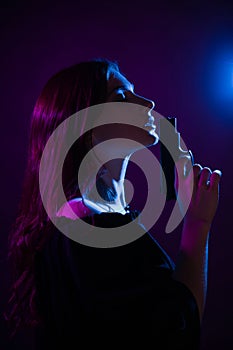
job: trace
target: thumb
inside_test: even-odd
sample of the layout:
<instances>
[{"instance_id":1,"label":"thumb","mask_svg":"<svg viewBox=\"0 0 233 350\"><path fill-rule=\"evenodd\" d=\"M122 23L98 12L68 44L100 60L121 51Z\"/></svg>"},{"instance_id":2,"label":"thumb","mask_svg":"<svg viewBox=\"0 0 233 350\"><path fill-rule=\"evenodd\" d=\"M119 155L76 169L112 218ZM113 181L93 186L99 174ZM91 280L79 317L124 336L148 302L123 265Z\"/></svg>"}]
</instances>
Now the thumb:
<instances>
[{"instance_id":1,"label":"thumb","mask_svg":"<svg viewBox=\"0 0 233 350\"><path fill-rule=\"evenodd\" d=\"M191 159L192 158L188 155L181 155L178 160L175 162L176 176L183 178L187 175L187 167L188 163Z\"/></svg>"},{"instance_id":2,"label":"thumb","mask_svg":"<svg viewBox=\"0 0 233 350\"><path fill-rule=\"evenodd\" d=\"M188 157L190 156L186 156L182 155L183 156L180 156L178 160L175 162L175 166L174 170L175 174L174 173L175 180L174 182L176 193L178 192L179 184L179 178L182 182L182 178L183 180L185 176L185 172L187 161L188 163Z\"/></svg>"}]
</instances>

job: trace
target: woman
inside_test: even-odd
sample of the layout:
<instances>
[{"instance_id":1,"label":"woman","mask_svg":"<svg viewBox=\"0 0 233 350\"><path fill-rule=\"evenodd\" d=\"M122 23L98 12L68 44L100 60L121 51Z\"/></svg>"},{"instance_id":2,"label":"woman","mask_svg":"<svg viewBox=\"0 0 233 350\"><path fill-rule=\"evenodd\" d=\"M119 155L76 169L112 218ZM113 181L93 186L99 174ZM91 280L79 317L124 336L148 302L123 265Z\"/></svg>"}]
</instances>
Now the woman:
<instances>
[{"instance_id":1,"label":"woman","mask_svg":"<svg viewBox=\"0 0 233 350\"><path fill-rule=\"evenodd\" d=\"M35 330L35 349L45 349L54 346L71 346L73 341L84 341L87 347L92 344L108 348L117 345L145 343L150 344L152 340L156 346L162 342L162 348L187 349L198 349L200 325L204 309L207 279L207 249L209 232L218 202L218 190L221 173L196 164L193 168L194 188L191 184L191 171L184 176L185 158L180 159L177 163L177 178L179 182L179 201L181 208L187 196L193 197L184 219L180 250L176 265L140 223L140 213L128 207L125 199L124 178L130 156L139 149L157 144L158 139L153 122L152 111L155 105L152 101L135 94L133 86L120 72L117 63L102 59L81 63L62 70L49 80L38 99L32 114L28 160L18 217L10 235L9 255L14 267L14 280L11 299L11 311L7 317L13 334L22 328L32 326ZM92 129L85 131L86 113L74 132L77 140L66 155L62 173L62 183L67 202L62 201L58 193L58 170L54 164L61 165L51 161L59 158L67 141L67 130L63 128L55 145L49 155L51 162L47 158L42 187L40 181L40 167L46 143L57 128L73 114L98 105L108 106L114 102L126 102L138 107L136 115L129 114L125 123L110 124L102 122ZM119 226L119 232L128 223L141 232L138 238L126 244L113 245L110 249L97 248L93 245L83 244L63 233L54 224L53 217L59 218L67 233L72 222L86 222L84 235L91 233L93 228L102 227L106 231ZM93 149L91 161L86 162L81 183L77 181L77 172L86 154ZM111 140L107 145L101 142ZM95 119L101 118L101 113ZM97 175L93 169L98 169Z\"/></svg>"}]
</instances>

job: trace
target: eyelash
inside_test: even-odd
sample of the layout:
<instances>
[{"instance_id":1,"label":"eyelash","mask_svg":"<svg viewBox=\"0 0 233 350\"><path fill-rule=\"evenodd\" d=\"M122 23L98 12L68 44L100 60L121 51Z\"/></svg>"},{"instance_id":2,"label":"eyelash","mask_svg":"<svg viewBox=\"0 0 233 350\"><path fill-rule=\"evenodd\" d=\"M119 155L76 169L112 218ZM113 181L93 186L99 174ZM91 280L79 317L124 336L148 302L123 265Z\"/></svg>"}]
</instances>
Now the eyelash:
<instances>
[{"instance_id":1,"label":"eyelash","mask_svg":"<svg viewBox=\"0 0 233 350\"><path fill-rule=\"evenodd\" d=\"M120 95L117 100L121 101L119 102L123 101L127 101L127 98L125 92L122 92L118 95Z\"/></svg>"}]
</instances>

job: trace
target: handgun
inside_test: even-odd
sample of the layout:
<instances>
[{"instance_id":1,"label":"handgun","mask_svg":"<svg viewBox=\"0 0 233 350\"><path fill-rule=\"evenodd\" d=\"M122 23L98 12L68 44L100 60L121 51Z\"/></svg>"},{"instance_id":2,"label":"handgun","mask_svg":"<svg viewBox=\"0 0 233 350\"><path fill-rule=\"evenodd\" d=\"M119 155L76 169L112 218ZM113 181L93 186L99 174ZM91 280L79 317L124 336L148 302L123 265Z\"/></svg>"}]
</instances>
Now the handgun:
<instances>
[{"instance_id":1,"label":"handgun","mask_svg":"<svg viewBox=\"0 0 233 350\"><path fill-rule=\"evenodd\" d=\"M181 149L180 140L180 134L177 130L177 117L167 117L159 120L160 146L160 159L161 169L163 172L161 170L161 190L164 194L166 190L166 200L171 200L176 199L176 194L174 182L175 180L175 162L183 155L187 155L191 156L191 160L193 165L193 156L191 151Z\"/></svg>"}]
</instances>

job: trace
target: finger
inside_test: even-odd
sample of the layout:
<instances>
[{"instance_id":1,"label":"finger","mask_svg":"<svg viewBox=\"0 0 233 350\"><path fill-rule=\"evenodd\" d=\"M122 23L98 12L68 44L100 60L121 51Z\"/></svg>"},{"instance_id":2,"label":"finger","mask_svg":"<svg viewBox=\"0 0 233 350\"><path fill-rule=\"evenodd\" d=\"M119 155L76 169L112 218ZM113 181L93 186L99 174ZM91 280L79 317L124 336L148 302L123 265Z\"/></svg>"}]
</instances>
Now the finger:
<instances>
[{"instance_id":1,"label":"finger","mask_svg":"<svg viewBox=\"0 0 233 350\"><path fill-rule=\"evenodd\" d=\"M198 185L200 187L206 187L208 186L210 177L212 173L211 169L207 167L204 167L201 172L200 175Z\"/></svg>"},{"instance_id":2,"label":"finger","mask_svg":"<svg viewBox=\"0 0 233 350\"><path fill-rule=\"evenodd\" d=\"M193 154L191 150L189 150L188 153L187 161L184 167L185 167L185 176L188 176L193 168L194 160Z\"/></svg>"},{"instance_id":3,"label":"finger","mask_svg":"<svg viewBox=\"0 0 233 350\"><path fill-rule=\"evenodd\" d=\"M193 176L193 190L196 191L196 189L198 186L199 177L202 170L203 169L201 165L196 163L196 164L193 165L192 170L192 174L190 171L191 176Z\"/></svg>"},{"instance_id":4,"label":"finger","mask_svg":"<svg viewBox=\"0 0 233 350\"><path fill-rule=\"evenodd\" d=\"M222 172L219 170L214 170L211 175L210 178L210 187L214 190L218 190L219 183L222 175Z\"/></svg>"},{"instance_id":5,"label":"finger","mask_svg":"<svg viewBox=\"0 0 233 350\"><path fill-rule=\"evenodd\" d=\"M194 165L194 158L193 154L191 150L187 151L189 152L191 159L191 164Z\"/></svg>"},{"instance_id":6,"label":"finger","mask_svg":"<svg viewBox=\"0 0 233 350\"><path fill-rule=\"evenodd\" d=\"M193 167L193 174L195 179L199 179L198 178L203 168L202 167L200 164L194 164Z\"/></svg>"}]
</instances>

